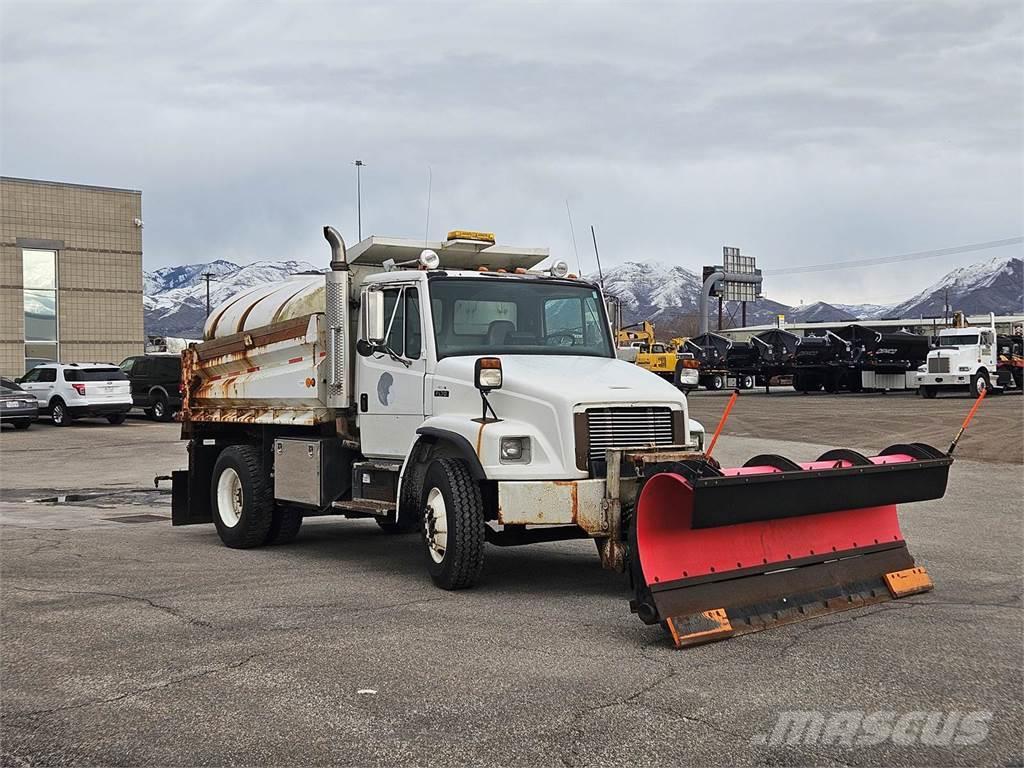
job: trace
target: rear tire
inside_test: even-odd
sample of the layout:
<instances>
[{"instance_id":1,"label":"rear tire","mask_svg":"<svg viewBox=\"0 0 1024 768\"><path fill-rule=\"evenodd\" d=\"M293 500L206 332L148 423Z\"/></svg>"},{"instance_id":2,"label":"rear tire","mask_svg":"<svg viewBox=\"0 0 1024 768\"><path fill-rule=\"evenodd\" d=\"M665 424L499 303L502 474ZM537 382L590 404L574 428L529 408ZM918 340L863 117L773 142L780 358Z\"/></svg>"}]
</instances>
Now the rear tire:
<instances>
[{"instance_id":1,"label":"rear tire","mask_svg":"<svg viewBox=\"0 0 1024 768\"><path fill-rule=\"evenodd\" d=\"M111 425L119 425L125 422L126 418L126 414L111 414L106 417L108 421Z\"/></svg>"},{"instance_id":2,"label":"rear tire","mask_svg":"<svg viewBox=\"0 0 1024 768\"><path fill-rule=\"evenodd\" d=\"M274 504L272 488L259 448L245 445L233 445L223 450L216 461L211 482L211 505L215 527L223 543L230 548L250 548L262 545L268 538L273 520Z\"/></svg>"},{"instance_id":3,"label":"rear tire","mask_svg":"<svg viewBox=\"0 0 1024 768\"><path fill-rule=\"evenodd\" d=\"M303 520L303 515L300 509L293 507L278 507L273 510L271 525L267 535L266 544L287 544L295 539L301 527Z\"/></svg>"},{"instance_id":4,"label":"rear tire","mask_svg":"<svg viewBox=\"0 0 1024 768\"><path fill-rule=\"evenodd\" d=\"M424 511L422 528L425 557L431 578L438 587L448 590L468 588L474 584L482 571L484 556L484 506L480 489L463 460L451 458L440 458L432 461L426 472L421 503Z\"/></svg>"},{"instance_id":5,"label":"rear tire","mask_svg":"<svg viewBox=\"0 0 1024 768\"><path fill-rule=\"evenodd\" d=\"M987 372L983 370L976 373L972 376L970 387L970 396L977 397L982 390L987 390L989 387L989 376Z\"/></svg>"},{"instance_id":6,"label":"rear tire","mask_svg":"<svg viewBox=\"0 0 1024 768\"><path fill-rule=\"evenodd\" d=\"M923 385L919 387L919 391L922 397L926 399L935 399L938 393L938 388L934 386L928 385Z\"/></svg>"},{"instance_id":7,"label":"rear tire","mask_svg":"<svg viewBox=\"0 0 1024 768\"><path fill-rule=\"evenodd\" d=\"M737 387L742 390L747 390L752 389L755 385L755 378L750 375L744 375L737 378Z\"/></svg>"},{"instance_id":8,"label":"rear tire","mask_svg":"<svg viewBox=\"0 0 1024 768\"><path fill-rule=\"evenodd\" d=\"M722 390L724 386L724 377L718 373L710 377L708 381L707 389L714 391Z\"/></svg>"},{"instance_id":9,"label":"rear tire","mask_svg":"<svg viewBox=\"0 0 1024 768\"><path fill-rule=\"evenodd\" d=\"M152 409L152 417L157 421L162 422L171 421L174 415L170 408L166 396L162 394L158 394L155 399Z\"/></svg>"},{"instance_id":10,"label":"rear tire","mask_svg":"<svg viewBox=\"0 0 1024 768\"><path fill-rule=\"evenodd\" d=\"M55 398L51 403L50 407L51 413L51 421L55 426L62 427L69 425L74 421L67 406L61 398Z\"/></svg>"}]
</instances>

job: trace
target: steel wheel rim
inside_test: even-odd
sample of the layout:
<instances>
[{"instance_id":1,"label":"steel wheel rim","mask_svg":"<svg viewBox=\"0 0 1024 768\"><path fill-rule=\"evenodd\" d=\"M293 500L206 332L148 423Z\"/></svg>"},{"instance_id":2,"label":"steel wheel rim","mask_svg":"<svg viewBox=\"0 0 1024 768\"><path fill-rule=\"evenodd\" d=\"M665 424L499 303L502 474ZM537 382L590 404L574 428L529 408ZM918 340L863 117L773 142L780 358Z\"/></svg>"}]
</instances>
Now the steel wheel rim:
<instances>
[{"instance_id":1,"label":"steel wheel rim","mask_svg":"<svg viewBox=\"0 0 1024 768\"><path fill-rule=\"evenodd\" d=\"M984 377L979 377L976 384L976 388L979 392L987 389L987 383Z\"/></svg>"},{"instance_id":2,"label":"steel wheel rim","mask_svg":"<svg viewBox=\"0 0 1024 768\"><path fill-rule=\"evenodd\" d=\"M427 497L424 521L426 540L428 551L433 561L439 564L443 561L447 547L447 515L445 502L442 492L436 487L430 490Z\"/></svg>"},{"instance_id":3,"label":"steel wheel rim","mask_svg":"<svg viewBox=\"0 0 1024 768\"><path fill-rule=\"evenodd\" d=\"M228 467L223 471L218 479L217 492L217 501L218 513L223 524L229 528L235 527L239 522L242 514L243 496L242 487L239 475L233 468Z\"/></svg>"}]
</instances>

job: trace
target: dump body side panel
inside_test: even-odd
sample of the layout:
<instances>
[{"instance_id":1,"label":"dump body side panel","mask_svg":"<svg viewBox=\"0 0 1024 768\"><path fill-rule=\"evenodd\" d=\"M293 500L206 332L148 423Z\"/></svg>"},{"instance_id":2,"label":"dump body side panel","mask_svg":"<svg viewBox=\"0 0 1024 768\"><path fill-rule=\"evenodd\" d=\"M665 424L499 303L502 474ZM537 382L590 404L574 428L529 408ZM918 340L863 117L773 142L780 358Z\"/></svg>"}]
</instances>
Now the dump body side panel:
<instances>
[{"instance_id":1,"label":"dump body side panel","mask_svg":"<svg viewBox=\"0 0 1024 768\"><path fill-rule=\"evenodd\" d=\"M324 342L326 338L323 313L314 313L198 344L183 353L183 389L185 393L182 411L182 422L217 422L311 426L333 420L333 412L326 406L325 377L322 370L327 353Z\"/></svg>"}]
</instances>

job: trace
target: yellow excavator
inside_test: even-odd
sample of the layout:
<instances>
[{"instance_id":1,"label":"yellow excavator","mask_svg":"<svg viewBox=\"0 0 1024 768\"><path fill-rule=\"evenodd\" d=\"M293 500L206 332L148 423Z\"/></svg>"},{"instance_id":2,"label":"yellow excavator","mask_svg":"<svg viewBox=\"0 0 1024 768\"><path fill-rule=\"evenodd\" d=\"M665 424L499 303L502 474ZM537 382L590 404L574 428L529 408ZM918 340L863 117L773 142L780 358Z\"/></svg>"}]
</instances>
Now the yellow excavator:
<instances>
[{"instance_id":1,"label":"yellow excavator","mask_svg":"<svg viewBox=\"0 0 1024 768\"><path fill-rule=\"evenodd\" d=\"M684 343L684 338L674 338L667 344L656 341L654 325L646 321L623 327L617 332L617 347L624 349L636 349L635 363L641 367L667 379L672 381L678 357L677 353Z\"/></svg>"}]
</instances>

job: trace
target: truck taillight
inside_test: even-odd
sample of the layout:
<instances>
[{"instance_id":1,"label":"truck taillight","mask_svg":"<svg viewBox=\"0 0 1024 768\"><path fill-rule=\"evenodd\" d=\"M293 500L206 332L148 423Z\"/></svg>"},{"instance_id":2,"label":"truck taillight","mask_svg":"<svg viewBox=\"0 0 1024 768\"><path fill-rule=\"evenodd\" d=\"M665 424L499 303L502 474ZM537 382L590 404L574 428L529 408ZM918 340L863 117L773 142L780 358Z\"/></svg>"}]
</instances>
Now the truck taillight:
<instances>
[{"instance_id":1,"label":"truck taillight","mask_svg":"<svg viewBox=\"0 0 1024 768\"><path fill-rule=\"evenodd\" d=\"M83 383L72 383L72 386L79 395L85 396L86 392L86 385Z\"/></svg>"},{"instance_id":2,"label":"truck taillight","mask_svg":"<svg viewBox=\"0 0 1024 768\"><path fill-rule=\"evenodd\" d=\"M683 359L682 362L682 367L689 369L700 369L700 361L693 359Z\"/></svg>"}]
</instances>

